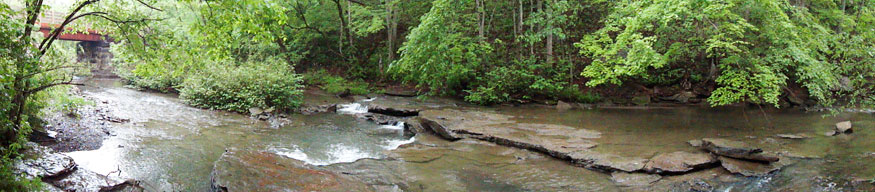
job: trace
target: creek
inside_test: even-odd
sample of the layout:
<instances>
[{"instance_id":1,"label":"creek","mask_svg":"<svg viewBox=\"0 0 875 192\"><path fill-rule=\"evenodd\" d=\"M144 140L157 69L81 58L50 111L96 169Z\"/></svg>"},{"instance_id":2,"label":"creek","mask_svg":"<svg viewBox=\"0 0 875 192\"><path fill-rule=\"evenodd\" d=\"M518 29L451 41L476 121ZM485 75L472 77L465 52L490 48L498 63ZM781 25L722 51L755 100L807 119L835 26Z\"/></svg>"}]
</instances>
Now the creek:
<instances>
[{"instance_id":1,"label":"creek","mask_svg":"<svg viewBox=\"0 0 875 192\"><path fill-rule=\"evenodd\" d=\"M603 108L562 110L541 106L505 106L489 107L473 106L447 99L431 99L423 102L412 98L380 96L372 100L351 101L318 94L306 94L305 103L340 103L336 113L290 114L284 122L262 121L240 114L188 107L174 95L139 91L127 88L115 79L94 79L82 88L84 94L108 105L112 114L131 121L112 125L114 135L105 140L99 150L67 152L81 167L103 174L116 174L122 177L137 179L149 191L209 191L214 163L229 148L266 152L302 161L313 166L350 175L382 187L377 190L436 191L615 191L640 190L679 191L688 190L691 181L704 181L716 191L834 191L873 190L869 180L875 179L875 115L868 113L842 113L833 116L826 113L737 107ZM658 154L679 151L698 151L686 141L710 137L730 139L756 145L767 151L777 152L793 159L794 163L770 174L760 177L745 177L729 173L718 166L682 175L666 175L652 185L629 188L615 184L609 173L599 170L583 168L545 154L474 139L448 141L432 134L405 134L403 123L381 125L356 117L356 113L366 113L368 102L412 102L432 108L487 112L509 116L516 123L554 124L598 132L600 136L590 139L598 144L592 151L648 159ZM835 122L851 120L855 128L853 133L831 136L823 135L835 127ZM775 136L779 134L805 135L806 139L786 139Z\"/></svg>"}]
</instances>

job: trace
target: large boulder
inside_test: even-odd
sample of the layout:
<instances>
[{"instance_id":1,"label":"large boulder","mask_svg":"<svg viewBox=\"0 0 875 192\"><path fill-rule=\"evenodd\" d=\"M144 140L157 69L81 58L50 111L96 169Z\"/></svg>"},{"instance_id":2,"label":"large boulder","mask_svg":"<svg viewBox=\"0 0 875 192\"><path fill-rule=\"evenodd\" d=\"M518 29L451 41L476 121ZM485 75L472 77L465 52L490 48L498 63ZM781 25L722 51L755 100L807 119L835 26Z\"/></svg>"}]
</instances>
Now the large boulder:
<instances>
[{"instance_id":1,"label":"large boulder","mask_svg":"<svg viewBox=\"0 0 875 192\"><path fill-rule=\"evenodd\" d=\"M211 191L218 191L374 191L371 187L348 176L308 166L304 162L267 152L251 151L245 150L229 149L214 163L214 167L211 177Z\"/></svg>"},{"instance_id":2,"label":"large boulder","mask_svg":"<svg viewBox=\"0 0 875 192\"><path fill-rule=\"evenodd\" d=\"M729 140L725 139L715 138L703 138L701 144L701 148L721 156L725 156L740 159L765 162L774 162L780 160L777 156L772 154L764 153L762 149L750 146L742 142Z\"/></svg>"},{"instance_id":3,"label":"large boulder","mask_svg":"<svg viewBox=\"0 0 875 192\"><path fill-rule=\"evenodd\" d=\"M645 170L652 173L682 173L698 169L707 167L717 162L717 159L712 154L704 153L697 153L681 151L676 152L660 154L650 159L644 167Z\"/></svg>"}]
</instances>

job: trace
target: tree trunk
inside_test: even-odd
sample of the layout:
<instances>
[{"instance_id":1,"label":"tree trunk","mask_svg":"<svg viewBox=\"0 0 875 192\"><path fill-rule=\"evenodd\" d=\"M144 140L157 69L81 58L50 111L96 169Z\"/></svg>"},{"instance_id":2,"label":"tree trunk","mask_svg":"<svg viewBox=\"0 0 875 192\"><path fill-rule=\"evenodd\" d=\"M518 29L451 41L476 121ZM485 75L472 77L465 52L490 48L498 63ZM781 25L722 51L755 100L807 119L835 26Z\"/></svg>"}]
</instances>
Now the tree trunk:
<instances>
[{"instance_id":1,"label":"tree trunk","mask_svg":"<svg viewBox=\"0 0 875 192\"><path fill-rule=\"evenodd\" d=\"M553 32L552 26L553 28L552 21L553 11L549 4L547 8L546 7L547 13L547 24L545 28L548 30L546 46L547 62L551 64L553 63L553 35L552 30Z\"/></svg>"},{"instance_id":2,"label":"tree trunk","mask_svg":"<svg viewBox=\"0 0 875 192\"><path fill-rule=\"evenodd\" d=\"M340 32L339 49L342 56L343 54L343 39L345 35L347 37L345 38L350 38L349 33L347 22L344 16L344 11L340 2L340 0L333 0L336 6L337 11L339 19L341 20Z\"/></svg>"},{"instance_id":3,"label":"tree trunk","mask_svg":"<svg viewBox=\"0 0 875 192\"><path fill-rule=\"evenodd\" d=\"M485 9L483 5L484 4L483 0L475 0L476 6L476 11L479 22L478 23L478 27L479 37L481 41L485 41L485 15L483 11Z\"/></svg>"}]
</instances>

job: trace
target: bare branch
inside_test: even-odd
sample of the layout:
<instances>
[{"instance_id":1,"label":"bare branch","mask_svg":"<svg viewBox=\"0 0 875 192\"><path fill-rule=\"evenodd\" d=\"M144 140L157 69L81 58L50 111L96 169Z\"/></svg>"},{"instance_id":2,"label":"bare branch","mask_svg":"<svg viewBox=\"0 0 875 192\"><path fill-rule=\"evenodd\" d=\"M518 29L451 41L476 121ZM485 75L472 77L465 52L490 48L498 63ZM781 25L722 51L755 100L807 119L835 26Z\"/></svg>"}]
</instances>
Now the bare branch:
<instances>
[{"instance_id":1,"label":"bare branch","mask_svg":"<svg viewBox=\"0 0 875 192\"><path fill-rule=\"evenodd\" d=\"M64 85L85 85L81 83L76 83L72 82L72 78L71 80L60 82L52 83L44 85L25 91L26 92L24 93L29 95L55 86Z\"/></svg>"},{"instance_id":2,"label":"bare branch","mask_svg":"<svg viewBox=\"0 0 875 192\"><path fill-rule=\"evenodd\" d=\"M38 0L34 3L30 2L32 1L27 1L26 10L27 14L24 33L21 37L22 40L29 38L32 32L32 27L35 23L38 18L37 16L38 16L41 11L43 0Z\"/></svg>"},{"instance_id":3,"label":"bare branch","mask_svg":"<svg viewBox=\"0 0 875 192\"><path fill-rule=\"evenodd\" d=\"M68 68L85 68L82 66L77 66L65 65L63 66L59 66L51 68L36 72L31 73L24 76L24 78L28 78L33 76L36 75L44 73L49 72L56 70Z\"/></svg>"}]
</instances>

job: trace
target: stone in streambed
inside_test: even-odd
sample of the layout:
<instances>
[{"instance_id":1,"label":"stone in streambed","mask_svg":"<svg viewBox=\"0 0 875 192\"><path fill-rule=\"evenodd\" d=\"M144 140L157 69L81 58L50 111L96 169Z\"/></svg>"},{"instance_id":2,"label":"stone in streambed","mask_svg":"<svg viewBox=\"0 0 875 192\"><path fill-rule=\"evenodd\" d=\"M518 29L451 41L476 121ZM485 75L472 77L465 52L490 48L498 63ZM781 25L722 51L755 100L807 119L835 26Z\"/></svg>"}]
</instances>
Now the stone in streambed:
<instances>
[{"instance_id":1,"label":"stone in streambed","mask_svg":"<svg viewBox=\"0 0 875 192\"><path fill-rule=\"evenodd\" d=\"M739 159L767 162L774 162L779 160L779 158L772 154L763 153L762 149L750 146L742 142L723 139L717 138L703 138L701 148L709 151L717 155L731 157Z\"/></svg>"},{"instance_id":2,"label":"stone in streambed","mask_svg":"<svg viewBox=\"0 0 875 192\"><path fill-rule=\"evenodd\" d=\"M560 111L564 111L572 109L572 106L569 104L565 102L561 101L557 101L556 108L556 109Z\"/></svg>"},{"instance_id":3,"label":"stone in streambed","mask_svg":"<svg viewBox=\"0 0 875 192\"><path fill-rule=\"evenodd\" d=\"M589 168L610 171L635 172L642 170L648 161L647 159L632 157L625 157L612 154L601 153L588 150L582 150L584 151L579 151L568 154L567 158L572 160L573 163L579 164Z\"/></svg>"},{"instance_id":4,"label":"stone in streambed","mask_svg":"<svg viewBox=\"0 0 875 192\"><path fill-rule=\"evenodd\" d=\"M51 149L33 143L29 143L26 145L29 149L22 154L23 157L33 157L31 158L25 158L22 160L15 163L16 170L29 176L41 177L42 178L58 176L72 172L76 170L77 166L73 159L68 156L58 153L53 152Z\"/></svg>"},{"instance_id":5,"label":"stone in streambed","mask_svg":"<svg viewBox=\"0 0 875 192\"><path fill-rule=\"evenodd\" d=\"M374 191L369 186L348 176L307 166L304 162L284 157L271 153L245 150L229 149L215 162L211 178L211 191Z\"/></svg>"},{"instance_id":6,"label":"stone in streambed","mask_svg":"<svg viewBox=\"0 0 875 192\"><path fill-rule=\"evenodd\" d=\"M837 123L835 127L836 133L849 133L853 132L852 128L852 124L851 121L845 121Z\"/></svg>"},{"instance_id":7,"label":"stone in streambed","mask_svg":"<svg viewBox=\"0 0 875 192\"><path fill-rule=\"evenodd\" d=\"M647 105L651 103L651 100L650 96L637 96L632 98L632 103L636 105L641 106Z\"/></svg>"},{"instance_id":8,"label":"stone in streambed","mask_svg":"<svg viewBox=\"0 0 875 192\"><path fill-rule=\"evenodd\" d=\"M719 157L720 163L721 161L721 166L731 173L739 174L744 176L753 177L757 177L764 176L772 172L779 170L780 166L776 165L779 163L767 164L758 162L754 162L742 160L726 157Z\"/></svg>"},{"instance_id":9,"label":"stone in streambed","mask_svg":"<svg viewBox=\"0 0 875 192\"><path fill-rule=\"evenodd\" d=\"M800 134L778 134L776 135L778 138L789 139L804 139L808 138L808 136Z\"/></svg>"},{"instance_id":10,"label":"stone in streambed","mask_svg":"<svg viewBox=\"0 0 875 192\"><path fill-rule=\"evenodd\" d=\"M717 161L716 157L708 153L697 153L678 151L679 152L666 153L660 154L654 157L647 162L643 170L653 173L682 173L709 166Z\"/></svg>"},{"instance_id":11,"label":"stone in streambed","mask_svg":"<svg viewBox=\"0 0 875 192\"><path fill-rule=\"evenodd\" d=\"M652 174L637 173L615 172L611 174L611 180L615 182L621 186L646 186L658 181L661 179L661 176Z\"/></svg>"},{"instance_id":12,"label":"stone in streambed","mask_svg":"<svg viewBox=\"0 0 875 192\"><path fill-rule=\"evenodd\" d=\"M422 108L426 107L409 100L396 99L388 98L381 98L373 101L370 101L367 105L368 112L375 113L392 116L402 117L406 117L417 116L422 109Z\"/></svg>"}]
</instances>

